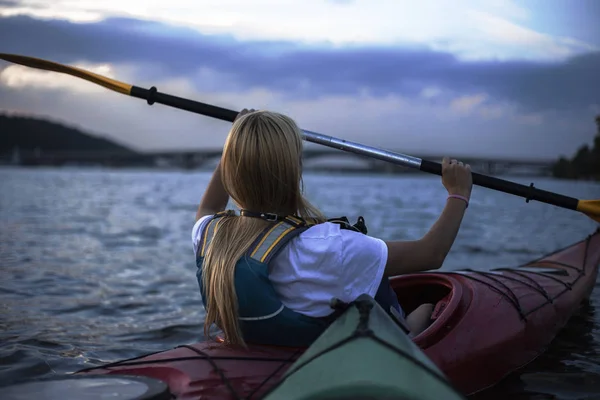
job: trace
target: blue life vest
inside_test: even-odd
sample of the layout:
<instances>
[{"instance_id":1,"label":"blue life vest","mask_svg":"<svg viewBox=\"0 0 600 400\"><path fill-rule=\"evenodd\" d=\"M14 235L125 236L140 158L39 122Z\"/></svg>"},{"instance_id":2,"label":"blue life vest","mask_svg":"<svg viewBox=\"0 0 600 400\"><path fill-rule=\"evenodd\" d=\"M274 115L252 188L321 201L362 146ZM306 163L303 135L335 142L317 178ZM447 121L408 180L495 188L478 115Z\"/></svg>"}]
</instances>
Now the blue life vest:
<instances>
[{"instance_id":1,"label":"blue life vest","mask_svg":"<svg viewBox=\"0 0 600 400\"><path fill-rule=\"evenodd\" d=\"M310 317L294 311L283 305L269 279L269 263L283 248L290 240L312 226L296 216L287 216L284 220L271 224L261 233L236 265L234 275L234 283L238 302L239 324L244 340L248 343L280 346L307 347L322 333L338 315L334 312L329 316L321 318ZM227 212L223 212L212 216L203 229L196 257L197 277L203 303L207 305L202 279L202 266L205 254L214 234L219 221ZM390 285L388 278L383 277L375 298L387 312L392 307L401 312L396 295ZM357 225L351 226L345 218L328 221L339 223L342 229L362 230L365 234L367 229L360 229L361 216Z\"/></svg>"}]
</instances>

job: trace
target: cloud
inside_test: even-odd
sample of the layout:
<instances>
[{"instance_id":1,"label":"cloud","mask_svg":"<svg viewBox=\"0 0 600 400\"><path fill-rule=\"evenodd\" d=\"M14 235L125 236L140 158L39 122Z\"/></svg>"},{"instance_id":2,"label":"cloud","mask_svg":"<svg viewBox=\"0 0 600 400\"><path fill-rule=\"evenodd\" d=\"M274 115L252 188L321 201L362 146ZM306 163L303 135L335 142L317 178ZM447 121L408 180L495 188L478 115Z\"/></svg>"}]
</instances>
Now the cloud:
<instances>
[{"instance_id":1,"label":"cloud","mask_svg":"<svg viewBox=\"0 0 600 400\"><path fill-rule=\"evenodd\" d=\"M501 117L505 114L505 112L504 108L500 105L491 105L489 106L484 106L479 108L479 115L485 119L489 120L496 119L500 118Z\"/></svg>"},{"instance_id":2,"label":"cloud","mask_svg":"<svg viewBox=\"0 0 600 400\"><path fill-rule=\"evenodd\" d=\"M420 93L421 97L426 98L434 98L440 95L442 92L439 88L432 86L426 86L428 87L424 87Z\"/></svg>"},{"instance_id":3,"label":"cloud","mask_svg":"<svg viewBox=\"0 0 600 400\"><path fill-rule=\"evenodd\" d=\"M600 53L591 53L553 62L527 61L464 61L445 51L437 51L421 46L309 45L288 41L241 41L230 36L200 34L196 30L134 19L112 18L91 23L76 23L58 20L40 20L23 16L0 18L0 51L34 56L74 65L144 87L155 85L161 91L229 108L258 107L289 113L304 128L372 145L419 155L451 154L535 158L547 158L570 153L593 136L593 110L599 103L600 78L594 71L600 69ZM214 148L222 145L229 124L158 105L149 110L144 102L113 93L78 79L7 64L0 64L0 109L22 111L50 116L111 137L140 149Z\"/></svg>"},{"instance_id":4,"label":"cloud","mask_svg":"<svg viewBox=\"0 0 600 400\"><path fill-rule=\"evenodd\" d=\"M542 124L543 122L543 116L539 114L528 114L524 115L521 115L517 117L517 121L518 121L524 124L532 126L538 126Z\"/></svg>"},{"instance_id":5,"label":"cloud","mask_svg":"<svg viewBox=\"0 0 600 400\"><path fill-rule=\"evenodd\" d=\"M537 9L534 14L521 2L514 0L365 0L343 1L304 0L300 3L296 0L258 0L251 2L236 0L173 0L166 8L164 0L105 0L101 1L41 0L19 0L17 6L0 8L0 15L9 16L25 15L46 19L60 19L76 22L99 21L115 17L157 21L190 28L206 33L230 35L239 40L285 40L310 44L328 43L336 45L393 45L408 43L424 46L432 46L435 50L451 52L460 59L512 59L516 58L553 60L589 51L589 45L573 37L563 40L552 33L554 24L541 24L535 31L528 25L539 24ZM555 0L545 0L544 9L557 9L561 4Z\"/></svg>"},{"instance_id":6,"label":"cloud","mask_svg":"<svg viewBox=\"0 0 600 400\"><path fill-rule=\"evenodd\" d=\"M145 82L165 78L185 78L198 81L202 74L218 71L225 80L208 82L212 87L227 90L261 89L284 92L311 100L324 95L354 95L365 89L374 96L399 95L410 97L419 96L426 88L437 87L436 97L464 95L471 96L484 93L495 101L514 103L524 111L530 113L553 109L560 110L576 110L600 103L600 92L594 89L600 86L600 51L569 58L564 61L544 62L522 61L460 61L452 54L419 47L363 46L340 47L303 45L285 41L270 42L258 41L242 42L226 36L201 34L186 28L169 27L159 23L128 19L110 19L94 23L73 23L55 20L41 21L26 17L0 18L0 37L6 38L2 45L2 51L33 55L62 62L127 63L146 65L137 78Z\"/></svg>"},{"instance_id":7,"label":"cloud","mask_svg":"<svg viewBox=\"0 0 600 400\"><path fill-rule=\"evenodd\" d=\"M479 94L475 95L467 96L462 96L455 99L451 101L450 106L451 109L461 114L468 114L475 108L481 104L486 100L487 96L484 94Z\"/></svg>"}]
</instances>

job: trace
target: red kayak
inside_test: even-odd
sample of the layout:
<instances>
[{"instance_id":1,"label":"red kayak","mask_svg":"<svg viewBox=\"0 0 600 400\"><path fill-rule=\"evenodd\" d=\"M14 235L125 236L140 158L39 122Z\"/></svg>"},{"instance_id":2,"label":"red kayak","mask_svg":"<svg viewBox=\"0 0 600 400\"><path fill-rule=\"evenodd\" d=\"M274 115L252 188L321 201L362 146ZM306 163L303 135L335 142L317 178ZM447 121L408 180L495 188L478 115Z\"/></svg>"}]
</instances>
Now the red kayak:
<instances>
[{"instance_id":1,"label":"red kayak","mask_svg":"<svg viewBox=\"0 0 600 400\"><path fill-rule=\"evenodd\" d=\"M600 260L600 229L587 238L568 247L521 266L483 271L468 270L412 274L393 278L392 284L404 309L409 312L423 302L436 303L433 323L413 340L446 375L454 386L467 396L496 384L508 374L530 362L541 354L579 306L591 293L595 284ZM231 349L219 342L213 341L181 346L170 350L81 371L76 374L124 374L156 378L165 382L177 399L205 399L258 398L278 382L282 375L305 349L253 346L247 351Z\"/></svg>"}]
</instances>

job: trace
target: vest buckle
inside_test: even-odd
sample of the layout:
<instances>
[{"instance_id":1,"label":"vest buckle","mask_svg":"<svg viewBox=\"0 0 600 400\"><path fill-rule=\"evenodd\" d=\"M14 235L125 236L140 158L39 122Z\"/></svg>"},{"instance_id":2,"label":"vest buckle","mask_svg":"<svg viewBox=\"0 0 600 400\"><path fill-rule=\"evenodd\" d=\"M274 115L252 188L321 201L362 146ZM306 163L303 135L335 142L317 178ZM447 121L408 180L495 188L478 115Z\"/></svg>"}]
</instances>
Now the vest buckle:
<instances>
[{"instance_id":1,"label":"vest buckle","mask_svg":"<svg viewBox=\"0 0 600 400\"><path fill-rule=\"evenodd\" d=\"M280 218L277 214L269 213L261 213L261 218L262 218L267 221L272 222L277 222Z\"/></svg>"}]
</instances>

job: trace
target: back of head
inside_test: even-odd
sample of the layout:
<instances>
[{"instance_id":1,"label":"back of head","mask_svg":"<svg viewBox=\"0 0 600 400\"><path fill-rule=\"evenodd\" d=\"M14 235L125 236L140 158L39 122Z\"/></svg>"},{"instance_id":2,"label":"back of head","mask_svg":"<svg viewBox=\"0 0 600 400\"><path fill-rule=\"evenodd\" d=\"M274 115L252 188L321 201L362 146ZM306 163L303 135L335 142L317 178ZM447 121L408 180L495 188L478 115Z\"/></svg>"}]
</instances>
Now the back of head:
<instances>
[{"instance_id":1,"label":"back of head","mask_svg":"<svg viewBox=\"0 0 600 400\"><path fill-rule=\"evenodd\" d=\"M225 189L239 207L250 211L270 213L281 215L297 215L311 222L323 222L326 218L302 196L302 156L303 144L301 131L292 119L281 114L265 111L257 111L242 116L234 122L225 144L221 161L221 179ZM205 335L213 322L224 331L226 343L245 345L238 322L238 311L234 277L237 262L269 223L261 219L231 215L225 215L218 223L203 262L203 287L205 291L207 312L205 324Z\"/></svg>"},{"instance_id":2,"label":"back of head","mask_svg":"<svg viewBox=\"0 0 600 400\"><path fill-rule=\"evenodd\" d=\"M265 111L257 111L242 116L233 125L224 147L222 162L222 179L225 189L239 207L257 212L268 212L283 215L296 214L303 206L301 191L302 157L302 140L301 131L292 119L282 114Z\"/></svg>"}]
</instances>

